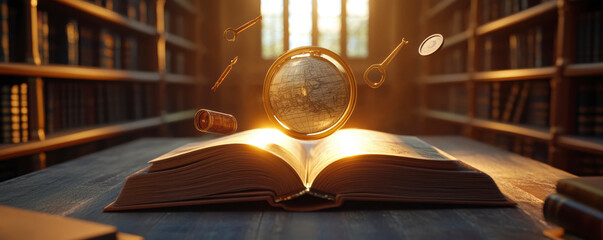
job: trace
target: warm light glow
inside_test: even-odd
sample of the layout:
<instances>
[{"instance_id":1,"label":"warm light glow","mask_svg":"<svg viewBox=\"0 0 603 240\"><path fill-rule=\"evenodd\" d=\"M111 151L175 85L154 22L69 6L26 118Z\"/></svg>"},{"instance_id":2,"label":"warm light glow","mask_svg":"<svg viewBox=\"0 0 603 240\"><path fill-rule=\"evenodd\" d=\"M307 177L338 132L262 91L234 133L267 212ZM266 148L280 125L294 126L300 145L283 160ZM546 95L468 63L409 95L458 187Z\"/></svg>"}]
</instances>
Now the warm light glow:
<instances>
[{"instance_id":1,"label":"warm light glow","mask_svg":"<svg viewBox=\"0 0 603 240\"><path fill-rule=\"evenodd\" d=\"M356 155L362 153L362 147L367 144L362 143L369 140L363 135L356 132L341 130L336 132L332 135L328 137L330 142L331 141L336 144L335 148L342 154L339 158L344 157Z\"/></svg>"},{"instance_id":2,"label":"warm light glow","mask_svg":"<svg viewBox=\"0 0 603 240\"><path fill-rule=\"evenodd\" d=\"M265 129L261 129L261 134L258 134L252 137L248 142L250 144L260 148L264 148L270 144L275 143L280 143L279 139L288 138L286 135L276 129L267 128Z\"/></svg>"},{"instance_id":3,"label":"warm light glow","mask_svg":"<svg viewBox=\"0 0 603 240\"><path fill-rule=\"evenodd\" d=\"M289 49L301 46L308 46L312 45L312 0L289 0L289 20L288 18L289 25Z\"/></svg>"}]
</instances>

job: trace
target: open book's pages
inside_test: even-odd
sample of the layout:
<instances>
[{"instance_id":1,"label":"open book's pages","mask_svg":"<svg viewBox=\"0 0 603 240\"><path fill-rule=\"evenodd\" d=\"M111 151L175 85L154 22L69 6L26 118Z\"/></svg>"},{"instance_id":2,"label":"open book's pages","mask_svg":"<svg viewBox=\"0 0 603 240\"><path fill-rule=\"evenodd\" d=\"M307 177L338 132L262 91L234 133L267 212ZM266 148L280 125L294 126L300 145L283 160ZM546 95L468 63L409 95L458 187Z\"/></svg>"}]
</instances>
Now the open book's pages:
<instances>
[{"instance_id":1,"label":"open book's pages","mask_svg":"<svg viewBox=\"0 0 603 240\"><path fill-rule=\"evenodd\" d=\"M320 141L302 141L291 138L273 129L255 129L209 141L189 144L149 161L152 165L128 177L116 201L105 209L109 211L156 207L257 200L266 200L273 205L295 210L312 210L336 206L347 200L405 201L422 202L470 203L497 205L507 205L514 204L506 199L489 176L464 164L460 161L415 137L394 135L380 132L357 129L344 129ZM307 204L298 204L303 195L325 199Z\"/></svg>"}]
</instances>

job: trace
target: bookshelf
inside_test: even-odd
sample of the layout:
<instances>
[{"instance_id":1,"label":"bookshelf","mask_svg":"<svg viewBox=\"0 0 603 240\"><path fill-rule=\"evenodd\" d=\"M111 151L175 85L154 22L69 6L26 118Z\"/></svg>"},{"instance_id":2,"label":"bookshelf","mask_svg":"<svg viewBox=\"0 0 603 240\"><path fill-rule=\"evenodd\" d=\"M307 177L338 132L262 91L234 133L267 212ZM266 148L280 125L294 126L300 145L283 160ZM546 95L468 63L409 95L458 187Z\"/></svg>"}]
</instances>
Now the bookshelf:
<instances>
[{"instance_id":1,"label":"bookshelf","mask_svg":"<svg viewBox=\"0 0 603 240\"><path fill-rule=\"evenodd\" d=\"M200 61L204 49L202 39L197 34L202 22L200 1L192 0L40 0L18 1L0 0L1 39L0 60L0 125L0 180L13 177L10 172L25 172L39 169L53 163L58 163L78 155L57 153L71 151L75 147L97 150L134 138L148 136L174 136L173 129L192 128L185 120L191 119L200 103L199 87L204 84ZM21 166L20 161L24 162L26 166Z\"/></svg>"},{"instance_id":2,"label":"bookshelf","mask_svg":"<svg viewBox=\"0 0 603 240\"><path fill-rule=\"evenodd\" d=\"M437 32L444 26L454 30L445 35L446 42L442 51L428 58L423 58L420 76L416 83L420 91L420 105L418 111L422 132L440 134L432 129L434 124L456 127L464 135L541 161L579 175L603 175L603 4L596 1L550 0L432 0L423 2L421 18L422 38ZM450 64L456 61L459 66L447 69L433 65ZM446 52L453 49L461 49L450 58ZM454 16L463 11L468 12L460 18Z\"/></svg>"}]
</instances>

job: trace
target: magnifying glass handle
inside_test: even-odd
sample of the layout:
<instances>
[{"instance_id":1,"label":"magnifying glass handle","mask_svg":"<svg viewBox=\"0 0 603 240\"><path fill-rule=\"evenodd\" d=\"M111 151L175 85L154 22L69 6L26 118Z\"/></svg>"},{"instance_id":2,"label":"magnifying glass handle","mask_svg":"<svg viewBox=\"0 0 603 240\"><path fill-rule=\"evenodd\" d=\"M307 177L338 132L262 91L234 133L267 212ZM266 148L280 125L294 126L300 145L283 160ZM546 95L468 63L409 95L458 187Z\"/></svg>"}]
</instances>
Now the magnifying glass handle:
<instances>
[{"instance_id":1,"label":"magnifying glass handle","mask_svg":"<svg viewBox=\"0 0 603 240\"><path fill-rule=\"evenodd\" d=\"M369 67L366 70L363 75L364 80L368 86L372 88L376 88L380 87L383 83L386 77L386 71L381 64L374 64ZM369 72L373 70L373 69L377 69L380 72L381 76L380 80L377 82L372 82L369 77Z\"/></svg>"}]
</instances>

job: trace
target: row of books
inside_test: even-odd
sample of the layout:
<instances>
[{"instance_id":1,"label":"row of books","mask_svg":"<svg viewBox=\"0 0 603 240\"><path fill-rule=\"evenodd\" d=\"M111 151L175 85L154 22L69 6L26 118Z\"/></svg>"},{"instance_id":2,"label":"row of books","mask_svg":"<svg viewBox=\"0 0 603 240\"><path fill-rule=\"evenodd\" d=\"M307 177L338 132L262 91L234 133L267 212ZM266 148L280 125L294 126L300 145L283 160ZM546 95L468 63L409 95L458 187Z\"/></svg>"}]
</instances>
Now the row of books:
<instances>
[{"instance_id":1,"label":"row of books","mask_svg":"<svg viewBox=\"0 0 603 240\"><path fill-rule=\"evenodd\" d=\"M485 130L477 130L476 133L477 139L480 141L499 148L516 153L520 155L546 163L548 160L548 147L547 143L543 142L536 141L530 138L516 136Z\"/></svg>"},{"instance_id":2,"label":"row of books","mask_svg":"<svg viewBox=\"0 0 603 240\"><path fill-rule=\"evenodd\" d=\"M155 0L87 0L87 1L111 10L135 20L148 25L155 25L155 16L154 12Z\"/></svg>"},{"instance_id":3,"label":"row of books","mask_svg":"<svg viewBox=\"0 0 603 240\"><path fill-rule=\"evenodd\" d=\"M499 19L513 14L519 12L547 1L555 1L553 0L486 0L481 2L481 24L485 23Z\"/></svg>"},{"instance_id":4,"label":"row of books","mask_svg":"<svg viewBox=\"0 0 603 240\"><path fill-rule=\"evenodd\" d=\"M196 96L195 91L196 91L195 87L191 87L190 85L174 84L168 84L166 88L167 97L166 106L166 112L175 112L193 109L197 107L192 99L190 99L190 96Z\"/></svg>"},{"instance_id":5,"label":"row of books","mask_svg":"<svg viewBox=\"0 0 603 240\"><path fill-rule=\"evenodd\" d=\"M450 13L446 14L443 14L436 19L437 22L442 22L445 24L433 24L432 27L433 31L441 34L446 37L449 37L462 32L468 28L469 20L469 6L465 5L460 5L451 9ZM442 21L443 18L446 21Z\"/></svg>"},{"instance_id":6,"label":"row of books","mask_svg":"<svg viewBox=\"0 0 603 240\"><path fill-rule=\"evenodd\" d=\"M571 155L574 157L571 161L574 166L571 167L571 172L577 175L584 176L594 176L596 175L603 176L603 156L586 153L581 152L577 152Z\"/></svg>"},{"instance_id":7,"label":"row of books","mask_svg":"<svg viewBox=\"0 0 603 240\"><path fill-rule=\"evenodd\" d=\"M550 39L554 39L554 30L549 26L545 27L541 25L531 27L522 29L512 33L508 34L508 37L499 35L495 36L489 35L484 37L483 44L483 61L480 61L481 65L481 70L485 71L505 69L530 68L535 68L553 65L554 42Z\"/></svg>"},{"instance_id":8,"label":"row of books","mask_svg":"<svg viewBox=\"0 0 603 240\"><path fill-rule=\"evenodd\" d=\"M0 86L0 107L1 115L0 122L1 130L0 128L1 135L0 144L20 143L29 141L29 132L28 95L28 85L24 82L15 82L11 83L2 83Z\"/></svg>"},{"instance_id":9,"label":"row of books","mask_svg":"<svg viewBox=\"0 0 603 240\"><path fill-rule=\"evenodd\" d=\"M170 73L181 74L187 74L189 69L187 69L187 64L185 52L181 50L169 48L166 48L166 54L165 58L166 64L166 72Z\"/></svg>"},{"instance_id":10,"label":"row of books","mask_svg":"<svg viewBox=\"0 0 603 240\"><path fill-rule=\"evenodd\" d=\"M187 38L192 38L192 34L194 31L190 32L184 27L189 26L189 20L187 20L185 15L182 12L178 11L178 14L173 14L169 8L164 9L164 20L165 32L172 33L179 36Z\"/></svg>"},{"instance_id":11,"label":"row of books","mask_svg":"<svg viewBox=\"0 0 603 240\"><path fill-rule=\"evenodd\" d=\"M462 73L467 71L467 49L466 44L458 44L447 49L443 49L437 54L436 54L430 58L429 65L430 74L441 74Z\"/></svg>"},{"instance_id":12,"label":"row of books","mask_svg":"<svg viewBox=\"0 0 603 240\"><path fill-rule=\"evenodd\" d=\"M156 85L145 83L107 82L72 80L64 80L53 79L45 82L45 101L46 133L51 134L63 130L81 127L86 127L146 118L156 116Z\"/></svg>"},{"instance_id":13,"label":"row of books","mask_svg":"<svg viewBox=\"0 0 603 240\"><path fill-rule=\"evenodd\" d=\"M459 84L431 85L429 89L429 101L428 105L430 109L449 112L460 114L466 114L467 110L467 89L465 84L461 83Z\"/></svg>"},{"instance_id":14,"label":"row of books","mask_svg":"<svg viewBox=\"0 0 603 240\"><path fill-rule=\"evenodd\" d=\"M603 62L603 9L599 8L598 10L585 12L578 14L577 25L577 38L575 46L576 46L576 63Z\"/></svg>"},{"instance_id":15,"label":"row of books","mask_svg":"<svg viewBox=\"0 0 603 240\"><path fill-rule=\"evenodd\" d=\"M576 107L576 134L584 136L590 136L603 137L603 80L600 76L598 79L584 79L578 83L576 95L577 96Z\"/></svg>"},{"instance_id":16,"label":"row of books","mask_svg":"<svg viewBox=\"0 0 603 240\"><path fill-rule=\"evenodd\" d=\"M0 0L0 62L18 62L27 61L25 48L27 50L26 37L23 30L27 19L25 18L26 14L25 8L22 1L18 1Z\"/></svg>"},{"instance_id":17,"label":"row of books","mask_svg":"<svg viewBox=\"0 0 603 240\"><path fill-rule=\"evenodd\" d=\"M556 193L550 194L546 199L543 206L543 214L545 219L550 222L554 223L563 228L564 234L557 234L550 232L550 239L603 239L603 231L601 230L603 223L603 176L592 176L590 177L585 177L562 179L557 182L556 187Z\"/></svg>"},{"instance_id":18,"label":"row of books","mask_svg":"<svg viewBox=\"0 0 603 240\"><path fill-rule=\"evenodd\" d=\"M549 123L550 93L550 84L548 80L535 80L531 81L497 82L476 84L476 104L475 113L477 118L489 119L516 124L524 124L547 127Z\"/></svg>"},{"instance_id":19,"label":"row of books","mask_svg":"<svg viewBox=\"0 0 603 240\"><path fill-rule=\"evenodd\" d=\"M61 16L55 15L51 15L46 11L38 10L38 43L41 61L44 65L51 63L100 67L110 69L117 69L138 70L140 67L138 61L139 56L138 47L138 39L133 36L125 36L116 32L113 32L105 28L97 28L81 23L74 19L66 19Z\"/></svg>"}]
</instances>

